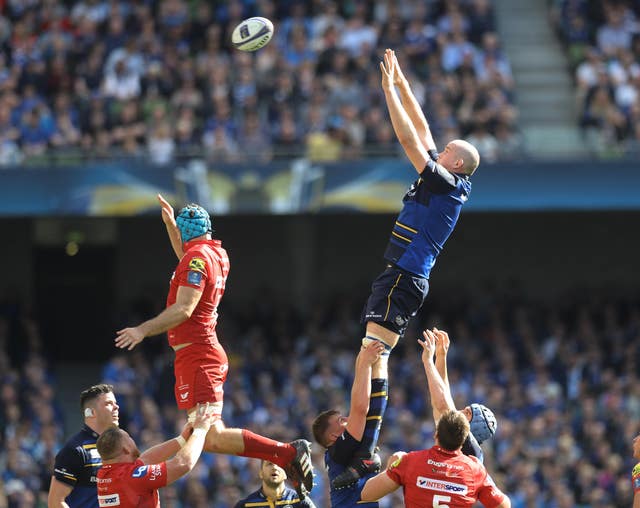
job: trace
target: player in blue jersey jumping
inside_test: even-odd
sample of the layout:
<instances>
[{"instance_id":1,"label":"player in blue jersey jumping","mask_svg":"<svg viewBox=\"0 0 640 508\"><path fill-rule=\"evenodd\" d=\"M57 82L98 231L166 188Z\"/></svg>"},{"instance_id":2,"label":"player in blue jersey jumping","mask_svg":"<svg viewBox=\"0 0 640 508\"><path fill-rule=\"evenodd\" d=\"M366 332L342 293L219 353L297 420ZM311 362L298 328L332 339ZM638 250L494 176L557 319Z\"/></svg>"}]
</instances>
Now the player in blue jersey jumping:
<instances>
[{"instance_id":1,"label":"player in blue jersey jumping","mask_svg":"<svg viewBox=\"0 0 640 508\"><path fill-rule=\"evenodd\" d=\"M393 227L384 257L387 263L386 268L372 284L372 291L363 311L362 321L366 323L366 334L362 344L378 341L385 345L387 355L404 333L411 317L415 316L427 296L431 269L456 224L463 204L468 200L471 190L470 177L479 166L479 154L474 146L463 140L454 140L448 143L442 153L438 153L427 121L401 70L393 51L387 49L381 63L382 85L394 131L406 154L419 175L403 198L403 207ZM348 469L340 483L348 482L371 472L370 459L364 446L354 457Z\"/></svg>"},{"instance_id":2,"label":"player in blue jersey jumping","mask_svg":"<svg viewBox=\"0 0 640 508\"><path fill-rule=\"evenodd\" d=\"M420 176L404 196L402 209L394 224L384 257L388 266L372 285L372 292L365 307L363 319L366 324L367 338L382 341L390 347L394 346L405 331L410 318L416 314L428 293L430 273L446 241L454 229L463 205L468 199L471 191L470 177L479 165L479 155L475 147L463 140L454 140L448 143L442 153L438 153L427 121L400 68L393 51L387 49L380 65L382 73L382 85L394 131L406 154Z\"/></svg>"}]
</instances>

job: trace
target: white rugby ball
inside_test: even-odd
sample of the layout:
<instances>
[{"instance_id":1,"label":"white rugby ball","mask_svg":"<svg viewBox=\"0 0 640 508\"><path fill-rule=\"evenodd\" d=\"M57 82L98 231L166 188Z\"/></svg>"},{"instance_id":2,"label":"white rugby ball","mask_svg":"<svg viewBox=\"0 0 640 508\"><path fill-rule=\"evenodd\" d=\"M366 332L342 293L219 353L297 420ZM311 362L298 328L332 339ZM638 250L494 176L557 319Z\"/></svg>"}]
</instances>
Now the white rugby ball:
<instances>
[{"instance_id":1,"label":"white rugby ball","mask_svg":"<svg viewBox=\"0 0 640 508\"><path fill-rule=\"evenodd\" d=\"M234 47L243 51L255 51L265 46L271 40L274 29L272 22L268 19L263 17L252 17L244 20L236 26L231 35L231 41Z\"/></svg>"}]
</instances>

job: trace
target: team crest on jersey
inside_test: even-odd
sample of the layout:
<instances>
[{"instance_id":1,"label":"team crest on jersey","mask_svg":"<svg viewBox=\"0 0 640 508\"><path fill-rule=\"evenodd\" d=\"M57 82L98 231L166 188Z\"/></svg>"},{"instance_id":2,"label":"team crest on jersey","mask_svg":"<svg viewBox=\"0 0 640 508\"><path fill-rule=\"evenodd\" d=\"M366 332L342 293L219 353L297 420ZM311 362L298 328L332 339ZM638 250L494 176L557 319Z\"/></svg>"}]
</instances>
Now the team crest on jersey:
<instances>
[{"instance_id":1,"label":"team crest on jersey","mask_svg":"<svg viewBox=\"0 0 640 508\"><path fill-rule=\"evenodd\" d=\"M397 467L398 467L401 462L403 457L402 456L398 458L391 464L390 463L389 469L393 469Z\"/></svg>"},{"instance_id":2,"label":"team crest on jersey","mask_svg":"<svg viewBox=\"0 0 640 508\"><path fill-rule=\"evenodd\" d=\"M203 274L198 271L189 271L187 275L187 281L188 283L193 285L200 286L202 279L202 275Z\"/></svg>"},{"instance_id":3,"label":"team crest on jersey","mask_svg":"<svg viewBox=\"0 0 640 508\"><path fill-rule=\"evenodd\" d=\"M204 260L201 258L192 258L189 263L189 269L203 273L205 273L205 269L206 265Z\"/></svg>"},{"instance_id":4,"label":"team crest on jersey","mask_svg":"<svg viewBox=\"0 0 640 508\"><path fill-rule=\"evenodd\" d=\"M635 477L639 475L640 475L640 463L637 463L634 467L632 471L632 476Z\"/></svg>"},{"instance_id":5,"label":"team crest on jersey","mask_svg":"<svg viewBox=\"0 0 640 508\"><path fill-rule=\"evenodd\" d=\"M148 467L149 466L145 465L144 466L140 466L134 470L131 476L134 478L140 478L145 477L148 471Z\"/></svg>"}]
</instances>

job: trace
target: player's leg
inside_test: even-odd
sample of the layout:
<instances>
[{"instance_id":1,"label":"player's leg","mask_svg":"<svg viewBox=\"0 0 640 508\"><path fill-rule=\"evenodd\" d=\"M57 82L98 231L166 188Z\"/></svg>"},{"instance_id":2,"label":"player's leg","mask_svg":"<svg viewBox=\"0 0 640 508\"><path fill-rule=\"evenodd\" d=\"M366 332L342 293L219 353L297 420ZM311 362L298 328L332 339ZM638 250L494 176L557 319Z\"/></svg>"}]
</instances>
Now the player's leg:
<instances>
[{"instance_id":1,"label":"player's leg","mask_svg":"<svg viewBox=\"0 0 640 508\"><path fill-rule=\"evenodd\" d=\"M371 287L371 293L365 305L362 316L362 322L366 323L366 335L364 342L371 340L379 340L392 349L404 333L411 317L415 316L424 301L428 292L428 280L417 277L390 266L376 278Z\"/></svg>"},{"instance_id":2,"label":"player's leg","mask_svg":"<svg viewBox=\"0 0 640 508\"><path fill-rule=\"evenodd\" d=\"M287 473L288 478L301 496L305 496L313 488L313 467L311 459L311 442L301 439L288 443L277 441L250 431L246 429L226 428L222 420L218 419L210 428L206 437L204 450L209 452L227 454L267 460L283 468Z\"/></svg>"},{"instance_id":3,"label":"player's leg","mask_svg":"<svg viewBox=\"0 0 640 508\"><path fill-rule=\"evenodd\" d=\"M290 479L300 494L304 495L306 490L311 490L313 483L310 443L304 440L297 440L290 443L283 443L254 433L245 429L226 428L222 420L224 385L228 371L228 360L222 345L216 344L203 347L189 347L177 352L175 365L176 383L176 397L180 408L188 407L189 419L195 418L196 403L210 402L216 422L208 430L205 442L204 450L209 452L243 456L267 460L285 469Z\"/></svg>"},{"instance_id":4,"label":"player's leg","mask_svg":"<svg viewBox=\"0 0 640 508\"><path fill-rule=\"evenodd\" d=\"M354 459L346 469L332 481L332 488L337 489L347 487L362 477L379 471L381 466L380 458L376 451L383 418L388 403L388 354L383 354L372 366L371 393L366 422L360 446Z\"/></svg>"}]
</instances>

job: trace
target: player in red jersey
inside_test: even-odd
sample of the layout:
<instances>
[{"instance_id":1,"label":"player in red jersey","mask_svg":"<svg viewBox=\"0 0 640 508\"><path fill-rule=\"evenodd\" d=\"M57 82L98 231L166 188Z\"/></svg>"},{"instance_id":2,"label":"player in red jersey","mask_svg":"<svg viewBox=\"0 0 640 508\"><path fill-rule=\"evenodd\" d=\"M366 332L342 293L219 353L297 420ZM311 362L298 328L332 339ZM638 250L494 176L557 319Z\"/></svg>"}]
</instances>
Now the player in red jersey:
<instances>
[{"instance_id":1,"label":"player in red jersey","mask_svg":"<svg viewBox=\"0 0 640 508\"><path fill-rule=\"evenodd\" d=\"M436 445L426 450L396 454L396 460L384 471L367 481L361 494L362 501L375 501L403 486L405 506L409 508L442 507L453 508L464 508L471 507L479 500L486 508L510 508L511 504L509 498L497 488L489 476L485 468L476 457L464 455L460 449L469 432L469 423L464 415L458 411L447 411L441 415L436 428L435 439Z\"/></svg>"},{"instance_id":2,"label":"player in red jersey","mask_svg":"<svg viewBox=\"0 0 640 508\"><path fill-rule=\"evenodd\" d=\"M433 417L436 425L442 413L448 410L456 410L449 384L446 361L450 342L448 332L434 328L430 330L423 330L424 341L419 341L423 348L422 360L429 388ZM461 410L470 423L470 432L462 448L463 453L476 456L483 463L483 454L480 444L494 435L497 428L497 421L492 411L484 405L477 403L473 403ZM435 344L435 353L428 346L428 340Z\"/></svg>"},{"instance_id":3,"label":"player in red jersey","mask_svg":"<svg viewBox=\"0 0 640 508\"><path fill-rule=\"evenodd\" d=\"M183 208L175 218L170 204L159 195L163 218L171 243L179 262L171 279L166 308L157 316L136 326L118 331L115 341L117 347L131 350L146 337L168 332L169 343L176 353L174 366L175 380L175 396L179 408L187 410L191 420L197 403L212 403L216 419L206 436L205 451L250 457L270 461L284 469L300 496L304 497L313 485L313 471L310 442L300 438L288 444L276 441L243 429L226 428L221 418L223 405L223 386L228 370L227 356L216 335L217 309L224 292L230 265L228 256L220 241L211 238L212 228L208 212L198 205L192 204Z\"/></svg>"},{"instance_id":4,"label":"player in red jersey","mask_svg":"<svg viewBox=\"0 0 640 508\"><path fill-rule=\"evenodd\" d=\"M633 508L640 508L640 462L633 467L632 473L632 486L634 494L633 503ZM633 443L633 458L640 460L640 434L634 438Z\"/></svg>"},{"instance_id":5,"label":"player in red jersey","mask_svg":"<svg viewBox=\"0 0 640 508\"><path fill-rule=\"evenodd\" d=\"M100 507L139 508L160 508L158 489L172 483L192 470L201 454L207 432L214 420L208 404L199 405L194 413L195 417L192 429L190 424L186 425L180 436L155 446L141 454L134 441L128 433L116 426L111 427L101 434L97 441L97 449L102 459L103 464L97 475L98 503Z\"/></svg>"},{"instance_id":6,"label":"player in red jersey","mask_svg":"<svg viewBox=\"0 0 640 508\"><path fill-rule=\"evenodd\" d=\"M409 508L418 507L471 507L477 500L489 508L510 508L510 500L495 485L479 459L475 456L466 455L461 451L469 436L470 428L468 416L464 411L456 411L453 402L449 400L448 404L449 408L443 407L436 424L435 440L436 444L431 449L407 453L398 452L391 458L389 468L367 481L361 495L363 501L377 500L397 489L402 485L404 489L405 505ZM439 337L434 332L425 331L423 340L418 341L423 349L422 358L432 399L437 398L450 399L451 395L434 364L437 338L443 339L441 332Z\"/></svg>"}]
</instances>

